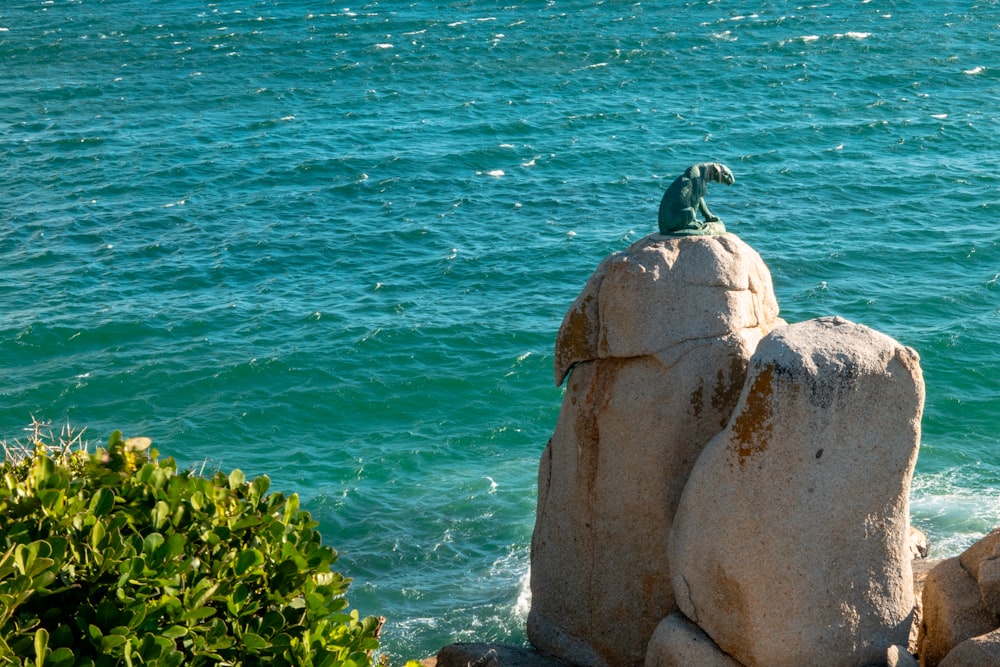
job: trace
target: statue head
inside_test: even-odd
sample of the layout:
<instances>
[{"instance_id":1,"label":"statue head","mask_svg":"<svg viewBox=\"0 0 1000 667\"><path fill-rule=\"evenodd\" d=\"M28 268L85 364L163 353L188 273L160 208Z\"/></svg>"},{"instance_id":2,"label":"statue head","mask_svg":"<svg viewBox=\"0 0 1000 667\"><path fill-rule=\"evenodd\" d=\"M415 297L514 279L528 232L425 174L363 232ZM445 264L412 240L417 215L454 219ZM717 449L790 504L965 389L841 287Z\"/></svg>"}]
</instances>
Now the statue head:
<instances>
[{"instance_id":1,"label":"statue head","mask_svg":"<svg viewBox=\"0 0 1000 667\"><path fill-rule=\"evenodd\" d=\"M735 182L735 178L731 170L721 163L707 163L703 165L704 171L704 178L709 181L727 185L731 185Z\"/></svg>"}]
</instances>

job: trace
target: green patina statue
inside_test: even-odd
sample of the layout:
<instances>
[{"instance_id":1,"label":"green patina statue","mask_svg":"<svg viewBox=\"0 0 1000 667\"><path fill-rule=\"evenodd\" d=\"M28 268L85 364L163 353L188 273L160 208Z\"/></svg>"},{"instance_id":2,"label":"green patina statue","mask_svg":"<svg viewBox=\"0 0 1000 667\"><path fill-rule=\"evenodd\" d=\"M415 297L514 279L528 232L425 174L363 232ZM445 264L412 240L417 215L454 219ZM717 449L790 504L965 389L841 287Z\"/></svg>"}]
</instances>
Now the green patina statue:
<instances>
[{"instance_id":1,"label":"green patina statue","mask_svg":"<svg viewBox=\"0 0 1000 667\"><path fill-rule=\"evenodd\" d=\"M690 167L668 187L660 203L658 219L660 235L710 235L723 234L726 230L721 218L711 213L704 199L709 181L729 185L733 184L735 179L730 169L720 163L703 163ZM699 221L697 215L700 210L705 221Z\"/></svg>"}]
</instances>

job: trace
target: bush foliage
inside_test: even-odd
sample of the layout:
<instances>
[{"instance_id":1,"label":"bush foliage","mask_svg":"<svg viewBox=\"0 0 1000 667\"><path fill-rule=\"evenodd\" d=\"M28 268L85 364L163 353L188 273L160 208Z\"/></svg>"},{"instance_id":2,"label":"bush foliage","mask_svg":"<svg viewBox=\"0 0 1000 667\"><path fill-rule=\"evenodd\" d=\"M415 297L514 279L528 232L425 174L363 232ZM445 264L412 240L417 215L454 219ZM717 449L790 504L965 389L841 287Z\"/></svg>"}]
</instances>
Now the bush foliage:
<instances>
[{"instance_id":1,"label":"bush foliage","mask_svg":"<svg viewBox=\"0 0 1000 667\"><path fill-rule=\"evenodd\" d=\"M248 482L239 470L209 477L178 470L173 458L159 459L146 438L125 439L115 431L106 448L90 453L74 447L45 445L36 434L27 453L3 462L0 503L0 663L43 667L103 666L255 665L364 667L371 664L371 652L378 647L378 620L347 611L344 595L351 581L331 569L337 553L323 544L309 513L300 510L297 495L268 494L269 479L262 476Z\"/></svg>"}]
</instances>

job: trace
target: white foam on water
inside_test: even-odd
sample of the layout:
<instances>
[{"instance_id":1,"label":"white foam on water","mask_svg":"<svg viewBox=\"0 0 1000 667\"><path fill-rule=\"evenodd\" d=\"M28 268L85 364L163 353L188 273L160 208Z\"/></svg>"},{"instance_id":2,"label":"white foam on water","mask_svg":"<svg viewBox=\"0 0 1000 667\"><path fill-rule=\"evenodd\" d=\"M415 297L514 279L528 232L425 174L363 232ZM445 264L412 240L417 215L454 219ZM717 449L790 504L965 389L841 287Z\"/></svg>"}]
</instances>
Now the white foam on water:
<instances>
[{"instance_id":1,"label":"white foam on water","mask_svg":"<svg viewBox=\"0 0 1000 667\"><path fill-rule=\"evenodd\" d=\"M910 509L912 524L927 533L930 544L930 558L943 558L957 555L995 528L1000 527L1000 491L993 489L981 489L971 488L961 470L954 469L930 475L920 475L915 478L911 488Z\"/></svg>"},{"instance_id":2,"label":"white foam on water","mask_svg":"<svg viewBox=\"0 0 1000 667\"><path fill-rule=\"evenodd\" d=\"M530 566L519 581L519 593L513 609L515 617L526 620L531 606L530 571Z\"/></svg>"}]
</instances>

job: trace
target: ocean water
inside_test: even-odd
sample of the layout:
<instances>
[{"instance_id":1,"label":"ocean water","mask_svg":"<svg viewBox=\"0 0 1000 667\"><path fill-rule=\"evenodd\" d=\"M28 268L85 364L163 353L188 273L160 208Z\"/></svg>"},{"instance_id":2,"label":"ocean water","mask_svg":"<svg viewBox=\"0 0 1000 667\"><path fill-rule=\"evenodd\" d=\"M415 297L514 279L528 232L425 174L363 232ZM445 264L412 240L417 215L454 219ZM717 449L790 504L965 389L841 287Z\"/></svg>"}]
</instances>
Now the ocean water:
<instances>
[{"instance_id":1,"label":"ocean water","mask_svg":"<svg viewBox=\"0 0 1000 667\"><path fill-rule=\"evenodd\" d=\"M5 0L0 15L0 438L19 438L32 417L82 427L98 443L114 429L152 437L158 449L186 464L268 474L275 488L299 493L354 583L349 600L364 613L386 615L385 650L392 660L422 657L455 640L524 641L530 536L534 520L537 460L554 426L562 394L552 380L553 342L562 316L600 260L654 230L662 190L689 164L713 160L730 165L737 183L709 188L709 204L768 263L786 320L836 314L883 331L920 352L927 388L924 434L912 495L913 522L930 535L933 556L951 556L1000 523L1000 353L1000 167L1000 3L993 1L790 3L765 0L688 2L548 1L493 2Z\"/></svg>"}]
</instances>

